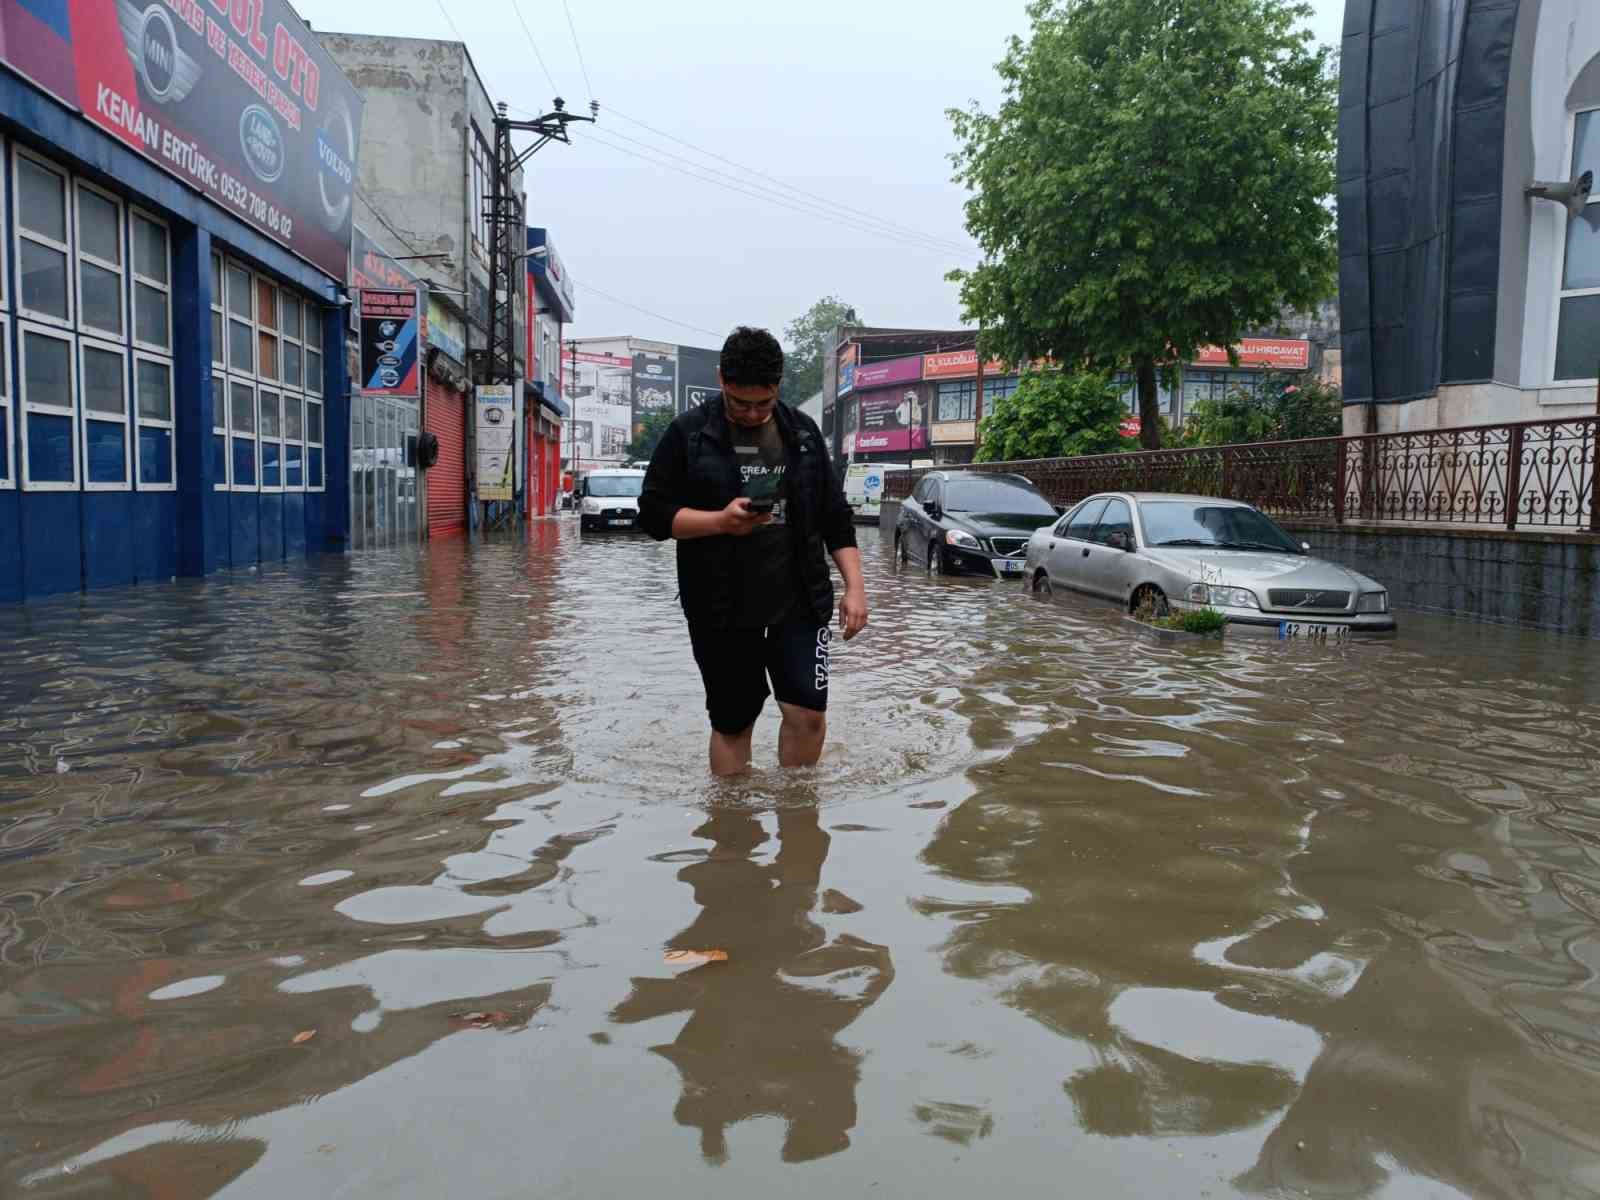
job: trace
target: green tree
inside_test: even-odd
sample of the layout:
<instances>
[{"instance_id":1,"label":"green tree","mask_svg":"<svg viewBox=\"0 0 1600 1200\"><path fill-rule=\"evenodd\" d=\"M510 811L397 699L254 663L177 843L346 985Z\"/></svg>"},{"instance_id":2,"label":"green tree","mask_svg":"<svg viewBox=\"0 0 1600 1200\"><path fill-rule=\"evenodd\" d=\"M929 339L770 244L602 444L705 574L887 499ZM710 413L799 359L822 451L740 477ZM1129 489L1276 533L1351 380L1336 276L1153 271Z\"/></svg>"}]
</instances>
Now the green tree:
<instances>
[{"instance_id":1,"label":"green tree","mask_svg":"<svg viewBox=\"0 0 1600 1200\"><path fill-rule=\"evenodd\" d=\"M624 453L628 460L649 460L674 418L673 412L660 411L651 413L645 416L636 435L625 447Z\"/></svg>"},{"instance_id":2,"label":"green tree","mask_svg":"<svg viewBox=\"0 0 1600 1200\"><path fill-rule=\"evenodd\" d=\"M1183 445L1202 446L1337 436L1342 432L1342 403L1339 391L1308 375L1272 378L1255 394L1241 390L1216 400L1199 401L1187 415L1181 432Z\"/></svg>"},{"instance_id":3,"label":"green tree","mask_svg":"<svg viewBox=\"0 0 1600 1200\"><path fill-rule=\"evenodd\" d=\"M980 422L977 461L990 462L1110 453L1126 447L1117 427L1126 415L1119 386L1107 376L1046 370L1025 372L1015 392L996 401Z\"/></svg>"},{"instance_id":4,"label":"green tree","mask_svg":"<svg viewBox=\"0 0 1600 1200\"><path fill-rule=\"evenodd\" d=\"M984 251L983 264L955 273L967 319L979 322L982 352L1013 361L1042 358L1104 370L1134 369L1145 447L1159 445L1157 375L1175 361L1189 361L1199 345L1234 345L1249 327L1273 323L1285 309L1309 310L1332 291L1335 263L1332 222L1337 81L1330 50L1314 47L1303 27L1310 6L1283 0L1036 0L1030 6L1031 38L1014 38L998 68L1005 96L997 112L952 110L957 180L968 186L967 226Z\"/></svg>"},{"instance_id":5,"label":"green tree","mask_svg":"<svg viewBox=\"0 0 1600 1200\"><path fill-rule=\"evenodd\" d=\"M861 324L854 308L834 295L819 300L805 313L791 321L784 329L785 353L785 367L781 396L785 402L797 405L808 399L822 388L824 355L827 335L839 325Z\"/></svg>"}]
</instances>

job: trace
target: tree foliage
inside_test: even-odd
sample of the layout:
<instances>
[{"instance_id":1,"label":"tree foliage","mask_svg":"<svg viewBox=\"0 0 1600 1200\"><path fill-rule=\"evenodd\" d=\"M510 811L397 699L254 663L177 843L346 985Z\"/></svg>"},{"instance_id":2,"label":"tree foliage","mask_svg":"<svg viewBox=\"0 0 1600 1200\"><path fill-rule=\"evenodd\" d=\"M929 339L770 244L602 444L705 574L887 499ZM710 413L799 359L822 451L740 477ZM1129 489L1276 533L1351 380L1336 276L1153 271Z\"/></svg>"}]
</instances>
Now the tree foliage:
<instances>
[{"instance_id":1,"label":"tree foliage","mask_svg":"<svg viewBox=\"0 0 1600 1200\"><path fill-rule=\"evenodd\" d=\"M1072 374L1047 370L1024 373L1015 392L996 401L980 423L977 461L993 462L1106 453L1126 448L1117 426L1126 415L1119 385L1103 374Z\"/></svg>"},{"instance_id":2,"label":"tree foliage","mask_svg":"<svg viewBox=\"0 0 1600 1200\"><path fill-rule=\"evenodd\" d=\"M1342 434L1342 403L1340 393L1309 374L1268 379L1257 395L1241 390L1217 400L1200 401L1188 412L1181 432L1183 445L1202 446L1336 436Z\"/></svg>"},{"instance_id":3,"label":"tree foliage","mask_svg":"<svg viewBox=\"0 0 1600 1200\"><path fill-rule=\"evenodd\" d=\"M997 112L952 110L958 181L968 186L967 226L984 251L983 265L955 273L967 319L980 323L982 351L1013 362L1045 357L1100 370L1135 370L1146 447L1159 442L1156 375L1173 361L1189 361L1200 345L1232 346L1252 327L1274 323L1285 309L1309 310L1332 291L1335 262L1332 228L1337 81L1330 50L1313 47L1303 24L1310 7L1285 0L1033 0L1029 41L1014 38L998 68L1005 96Z\"/></svg>"},{"instance_id":4,"label":"tree foliage","mask_svg":"<svg viewBox=\"0 0 1600 1200\"><path fill-rule=\"evenodd\" d=\"M799 405L820 390L823 384L823 367L827 335L839 325L861 324L854 308L836 296L829 295L819 300L805 313L791 321L784 329L785 367L781 396L788 403Z\"/></svg>"},{"instance_id":5,"label":"tree foliage","mask_svg":"<svg viewBox=\"0 0 1600 1200\"><path fill-rule=\"evenodd\" d=\"M630 461L647 461L652 457L656 448L674 419L675 414L669 411L659 411L646 414L636 435L624 448L625 457Z\"/></svg>"}]
</instances>

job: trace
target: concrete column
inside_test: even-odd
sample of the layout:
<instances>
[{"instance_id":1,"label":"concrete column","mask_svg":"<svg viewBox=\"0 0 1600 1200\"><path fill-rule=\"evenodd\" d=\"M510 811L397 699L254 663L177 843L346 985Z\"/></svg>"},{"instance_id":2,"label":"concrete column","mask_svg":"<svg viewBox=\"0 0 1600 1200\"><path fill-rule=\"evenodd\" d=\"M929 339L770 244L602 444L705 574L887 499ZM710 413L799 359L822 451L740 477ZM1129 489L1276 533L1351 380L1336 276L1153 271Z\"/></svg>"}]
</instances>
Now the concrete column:
<instances>
[{"instance_id":1,"label":"concrete column","mask_svg":"<svg viewBox=\"0 0 1600 1200\"><path fill-rule=\"evenodd\" d=\"M323 342L325 377L324 442L326 487L321 549L335 551L348 550L350 534L350 400L351 388L346 351L346 333L349 317L347 307L336 304L323 309Z\"/></svg>"},{"instance_id":2,"label":"concrete column","mask_svg":"<svg viewBox=\"0 0 1600 1200\"><path fill-rule=\"evenodd\" d=\"M200 577L220 566L214 540L206 538L208 521L215 518L212 452L213 404L223 401L212 396L211 367L213 354L211 312L212 296L211 237L208 231L186 223L174 222L171 231L173 244L174 382L178 500L178 574Z\"/></svg>"}]
</instances>

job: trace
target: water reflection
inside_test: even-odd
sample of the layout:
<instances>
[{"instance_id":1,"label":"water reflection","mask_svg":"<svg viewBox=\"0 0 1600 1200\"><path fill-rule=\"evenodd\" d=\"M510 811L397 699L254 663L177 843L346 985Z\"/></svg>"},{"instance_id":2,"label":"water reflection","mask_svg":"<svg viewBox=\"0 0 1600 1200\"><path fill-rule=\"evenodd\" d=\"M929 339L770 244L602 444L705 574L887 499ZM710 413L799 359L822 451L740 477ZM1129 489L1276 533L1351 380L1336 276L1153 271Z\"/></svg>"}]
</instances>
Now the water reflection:
<instances>
[{"instance_id":1,"label":"water reflection","mask_svg":"<svg viewBox=\"0 0 1600 1200\"><path fill-rule=\"evenodd\" d=\"M683 1094L673 1114L678 1123L699 1129L701 1153L712 1164L728 1160L727 1128L756 1117L776 1117L786 1124L781 1156L785 1162L805 1162L845 1151L857 1119L856 1088L860 1078L860 1054L835 1040L889 986L894 974L888 948L843 933L831 939L811 917L818 905L821 875L831 838L821 827L816 806L781 808L776 815L777 851L770 862L759 861L758 851L770 839L759 818L749 811L714 809L694 834L713 843L703 860L683 868L676 877L691 888L700 911L693 922L669 941L668 950L726 951L727 962L707 963L671 978L635 978L630 995L612 1012L612 1020L624 1025L687 1012L689 1018L673 1042L652 1049L677 1066Z\"/></svg>"}]
</instances>

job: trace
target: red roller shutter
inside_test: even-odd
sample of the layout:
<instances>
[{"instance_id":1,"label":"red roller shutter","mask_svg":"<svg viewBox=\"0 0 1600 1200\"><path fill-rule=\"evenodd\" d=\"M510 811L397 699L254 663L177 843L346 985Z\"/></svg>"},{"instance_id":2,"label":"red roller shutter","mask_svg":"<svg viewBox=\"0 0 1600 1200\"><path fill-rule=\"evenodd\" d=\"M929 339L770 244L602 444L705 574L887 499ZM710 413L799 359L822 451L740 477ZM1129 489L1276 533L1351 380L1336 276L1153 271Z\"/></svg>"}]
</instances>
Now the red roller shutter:
<instances>
[{"instance_id":1,"label":"red roller shutter","mask_svg":"<svg viewBox=\"0 0 1600 1200\"><path fill-rule=\"evenodd\" d=\"M464 533L466 525L465 426L465 393L448 388L430 375L427 380L427 403L426 426L439 440L439 459L427 473L428 529L430 538Z\"/></svg>"}]
</instances>

